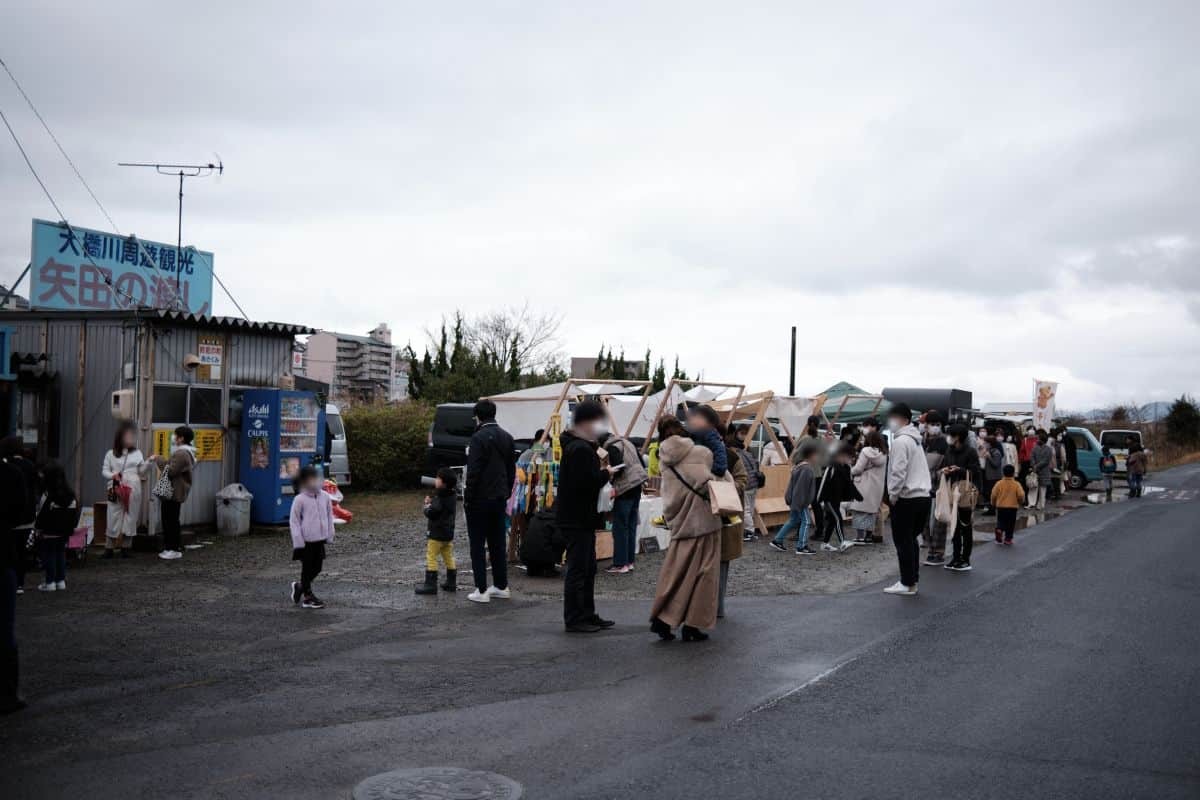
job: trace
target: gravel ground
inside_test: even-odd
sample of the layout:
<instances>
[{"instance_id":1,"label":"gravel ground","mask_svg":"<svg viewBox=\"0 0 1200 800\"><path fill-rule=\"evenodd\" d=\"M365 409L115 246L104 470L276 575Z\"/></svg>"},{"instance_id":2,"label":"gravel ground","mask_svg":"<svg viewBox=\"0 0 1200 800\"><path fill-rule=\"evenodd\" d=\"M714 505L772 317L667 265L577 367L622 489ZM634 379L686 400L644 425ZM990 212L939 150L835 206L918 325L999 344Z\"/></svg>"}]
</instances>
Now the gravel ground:
<instances>
[{"instance_id":1,"label":"gravel ground","mask_svg":"<svg viewBox=\"0 0 1200 800\"><path fill-rule=\"evenodd\" d=\"M336 595L362 605L401 609L419 609L437 601L414 596L410 588L422 578L424 567L424 520L420 511L423 492L348 495L343 505L355 513L354 521L339 527L319 582L325 594ZM144 552L131 562L93 562L84 567L92 578L105 582L110 578L126 584L129 572L144 575L156 585L156 577L174 574L177 588L190 585L197 596L208 597L227 579L262 581L285 588L298 572L298 565L290 560L290 540L284 528L256 528L248 537L226 538L203 532L194 538L205 546L187 552L183 560L165 563ZM743 557L733 563L729 593L738 596L843 592L888 578L895 573L895 555L889 539L880 545L854 547L843 553L825 553L804 557L772 550L765 539L745 545ZM635 572L612 576L602 571L611 562L601 561L596 590L599 598L652 598L663 553L639 555ZM518 568L510 570L512 588L525 597L545 598L561 596L560 580L530 577ZM454 547L463 587L471 585L469 556L461 510ZM1046 513L1055 517L1083 504L1076 494L1068 502L1052 504ZM977 541L991 540L990 518L978 520ZM33 572L27 584L38 583ZM1035 518L1022 524L1037 524Z\"/></svg>"}]
</instances>

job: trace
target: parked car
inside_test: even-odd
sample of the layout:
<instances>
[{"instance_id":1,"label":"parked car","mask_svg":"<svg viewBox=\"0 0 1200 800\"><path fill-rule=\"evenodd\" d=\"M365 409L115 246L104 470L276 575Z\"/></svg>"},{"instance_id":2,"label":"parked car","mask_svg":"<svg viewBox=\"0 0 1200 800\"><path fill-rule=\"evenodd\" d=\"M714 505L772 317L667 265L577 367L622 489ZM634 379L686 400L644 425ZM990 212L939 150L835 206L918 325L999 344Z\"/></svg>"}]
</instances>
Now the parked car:
<instances>
[{"instance_id":1,"label":"parked car","mask_svg":"<svg viewBox=\"0 0 1200 800\"><path fill-rule=\"evenodd\" d=\"M1076 471L1069 477L1069 484L1072 489L1084 489L1090 481L1100 480L1102 476L1099 465L1100 457L1101 443L1090 430L1080 427L1067 427L1066 431L1076 445Z\"/></svg>"},{"instance_id":2,"label":"parked car","mask_svg":"<svg viewBox=\"0 0 1200 800\"><path fill-rule=\"evenodd\" d=\"M1101 430L1100 439L1101 446L1109 448L1110 452L1117 460L1117 472L1122 473L1126 472L1126 458L1132 444L1143 445L1141 431L1124 429Z\"/></svg>"},{"instance_id":3,"label":"parked car","mask_svg":"<svg viewBox=\"0 0 1200 800\"><path fill-rule=\"evenodd\" d=\"M463 468L466 463L466 449L475 430L472 403L447 403L438 405L435 411L435 417L428 434L426 464L421 484L432 487L437 470L444 467L451 468Z\"/></svg>"},{"instance_id":4,"label":"parked car","mask_svg":"<svg viewBox=\"0 0 1200 800\"><path fill-rule=\"evenodd\" d=\"M326 405L326 461L329 465L329 473L339 486L347 486L351 484L351 474L348 453L348 444L339 407L331 403Z\"/></svg>"}]
</instances>

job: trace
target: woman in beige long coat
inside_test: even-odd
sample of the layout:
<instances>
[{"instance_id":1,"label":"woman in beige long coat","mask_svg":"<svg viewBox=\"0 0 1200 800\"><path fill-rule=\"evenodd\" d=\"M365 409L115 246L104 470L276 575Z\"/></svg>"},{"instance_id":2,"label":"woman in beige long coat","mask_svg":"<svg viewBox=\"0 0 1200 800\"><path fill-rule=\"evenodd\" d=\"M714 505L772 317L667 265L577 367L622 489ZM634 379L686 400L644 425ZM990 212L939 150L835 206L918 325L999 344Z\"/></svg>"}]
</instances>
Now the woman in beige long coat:
<instances>
[{"instance_id":1,"label":"woman in beige long coat","mask_svg":"<svg viewBox=\"0 0 1200 800\"><path fill-rule=\"evenodd\" d=\"M651 611L651 630L665 640L675 639L673 628L682 625L681 635L685 641L702 641L708 636L700 630L716 627L719 573L721 549L721 517L712 513L706 487L711 478L712 452L706 448L694 444L678 420L669 417L659 423L659 456L662 467L662 494L664 516L671 533L671 541L660 571L655 599Z\"/></svg>"}]
</instances>

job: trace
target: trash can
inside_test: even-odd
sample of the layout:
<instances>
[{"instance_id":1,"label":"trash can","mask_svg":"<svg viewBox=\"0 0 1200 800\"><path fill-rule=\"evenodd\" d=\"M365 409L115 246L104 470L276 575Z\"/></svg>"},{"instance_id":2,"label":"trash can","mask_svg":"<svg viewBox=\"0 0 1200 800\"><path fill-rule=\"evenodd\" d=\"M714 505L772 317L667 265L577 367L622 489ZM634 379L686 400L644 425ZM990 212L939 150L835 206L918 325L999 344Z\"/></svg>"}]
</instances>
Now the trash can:
<instances>
[{"instance_id":1,"label":"trash can","mask_svg":"<svg viewBox=\"0 0 1200 800\"><path fill-rule=\"evenodd\" d=\"M229 484L216 494L216 524L219 534L227 536L238 536L246 534L250 531L252 494L241 483Z\"/></svg>"}]
</instances>

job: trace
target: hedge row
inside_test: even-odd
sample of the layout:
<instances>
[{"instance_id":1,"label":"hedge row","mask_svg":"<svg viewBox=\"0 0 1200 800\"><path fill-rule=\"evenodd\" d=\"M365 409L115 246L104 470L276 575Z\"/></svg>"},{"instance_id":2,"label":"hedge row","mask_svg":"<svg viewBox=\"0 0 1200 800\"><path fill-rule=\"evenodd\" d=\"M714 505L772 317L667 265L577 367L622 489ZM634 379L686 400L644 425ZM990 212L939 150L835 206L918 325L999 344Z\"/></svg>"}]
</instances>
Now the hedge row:
<instances>
[{"instance_id":1,"label":"hedge row","mask_svg":"<svg viewBox=\"0 0 1200 800\"><path fill-rule=\"evenodd\" d=\"M419 402L407 402L389 406L364 406L347 409L342 415L347 437L353 488L378 490L413 487L419 485L425 461L428 432L433 420L434 409Z\"/></svg>"}]
</instances>

